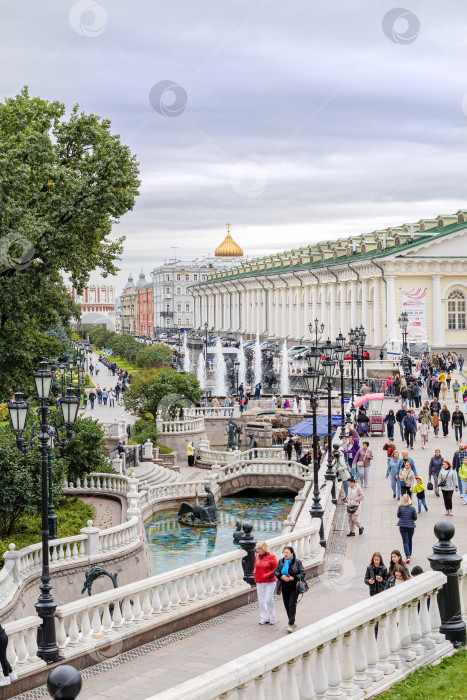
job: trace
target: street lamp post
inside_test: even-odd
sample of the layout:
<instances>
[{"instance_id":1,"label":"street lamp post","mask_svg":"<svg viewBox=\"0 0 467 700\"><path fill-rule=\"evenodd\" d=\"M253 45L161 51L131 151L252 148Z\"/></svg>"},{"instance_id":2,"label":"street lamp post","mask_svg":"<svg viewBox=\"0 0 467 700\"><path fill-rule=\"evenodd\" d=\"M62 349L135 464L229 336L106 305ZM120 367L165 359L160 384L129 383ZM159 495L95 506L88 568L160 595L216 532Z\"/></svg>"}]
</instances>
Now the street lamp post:
<instances>
[{"instance_id":1,"label":"street lamp post","mask_svg":"<svg viewBox=\"0 0 467 700\"><path fill-rule=\"evenodd\" d=\"M234 364L234 368L236 375L236 395L238 398L239 382L238 384L239 377L240 363L238 359L236 359L233 364Z\"/></svg>"},{"instance_id":2,"label":"street lamp post","mask_svg":"<svg viewBox=\"0 0 467 700\"><path fill-rule=\"evenodd\" d=\"M49 499L48 504L48 518L49 540L54 540L58 538L57 516L54 511L53 494L52 465L52 451L54 447L55 433L54 427L49 426L49 448L47 458L49 491L48 496Z\"/></svg>"},{"instance_id":3,"label":"street lamp post","mask_svg":"<svg viewBox=\"0 0 467 700\"><path fill-rule=\"evenodd\" d=\"M408 336L408 314L404 310L401 314L398 320L402 332L403 340L403 344L402 349L403 353L402 362L401 361L406 381L408 379L410 372L410 359L408 353L407 334Z\"/></svg>"},{"instance_id":4,"label":"street lamp post","mask_svg":"<svg viewBox=\"0 0 467 700\"><path fill-rule=\"evenodd\" d=\"M325 327L323 322L319 328L319 323L318 319L315 319L314 322L309 324L309 329L310 335L315 335L315 347L318 347L318 342L319 338L323 332Z\"/></svg>"},{"instance_id":5,"label":"street lamp post","mask_svg":"<svg viewBox=\"0 0 467 700\"><path fill-rule=\"evenodd\" d=\"M339 364L340 375L341 411L341 426L340 437L342 438L346 436L345 422L344 413L344 360L346 352L345 345L345 338L340 331L340 333L336 340L336 352L337 360Z\"/></svg>"},{"instance_id":6,"label":"street lamp post","mask_svg":"<svg viewBox=\"0 0 467 700\"><path fill-rule=\"evenodd\" d=\"M349 342L351 361L351 401L353 406L354 400L354 365L353 361L354 357L354 352L355 354L357 344L356 343L355 332L352 328L349 333Z\"/></svg>"},{"instance_id":7,"label":"street lamp post","mask_svg":"<svg viewBox=\"0 0 467 700\"><path fill-rule=\"evenodd\" d=\"M332 494L331 494L333 505L337 504L335 489L335 476L333 459L332 454L332 406L331 402L332 384L332 379L335 367L335 362L333 358L334 347L329 338L323 348L325 360L323 364L324 376L326 380L327 398L327 417L328 421L327 428L327 443L328 447L327 454L327 469L325 475L325 480L332 482Z\"/></svg>"},{"instance_id":8,"label":"street lamp post","mask_svg":"<svg viewBox=\"0 0 467 700\"><path fill-rule=\"evenodd\" d=\"M325 548L326 542L324 535L323 519L324 511L321 502L319 484L319 471L318 448L317 423L318 393L322 381L323 375L319 368L321 360L321 355L316 346L311 351L307 353L308 372L304 376L308 391L309 391L312 411L313 437L313 503L310 512L312 518L321 518L320 531L320 545Z\"/></svg>"},{"instance_id":9,"label":"street lamp post","mask_svg":"<svg viewBox=\"0 0 467 700\"><path fill-rule=\"evenodd\" d=\"M52 386L53 372L48 369L48 363L42 360L39 370L33 374L40 403L38 410L39 421L33 425L29 442L25 445L24 434L30 407L21 392L16 393L13 400L8 403L9 414L18 449L24 454L28 453L36 438L39 443L39 451L41 455L41 492L42 566L40 590L38 601L35 606L42 623L38 631L38 648L37 655L49 665L60 660L55 628L55 615L56 605L51 592L49 564L48 479L48 455L51 448L49 444L50 438L49 408L48 403ZM79 407L79 400L74 394L74 389L70 387L60 403L66 430L66 437L56 443L64 447L71 439Z\"/></svg>"},{"instance_id":10,"label":"street lamp post","mask_svg":"<svg viewBox=\"0 0 467 700\"><path fill-rule=\"evenodd\" d=\"M359 335L361 352L361 356L362 378L362 385L365 381L364 362L364 348L366 340L367 335L363 326L361 324L359 331Z\"/></svg>"}]
</instances>

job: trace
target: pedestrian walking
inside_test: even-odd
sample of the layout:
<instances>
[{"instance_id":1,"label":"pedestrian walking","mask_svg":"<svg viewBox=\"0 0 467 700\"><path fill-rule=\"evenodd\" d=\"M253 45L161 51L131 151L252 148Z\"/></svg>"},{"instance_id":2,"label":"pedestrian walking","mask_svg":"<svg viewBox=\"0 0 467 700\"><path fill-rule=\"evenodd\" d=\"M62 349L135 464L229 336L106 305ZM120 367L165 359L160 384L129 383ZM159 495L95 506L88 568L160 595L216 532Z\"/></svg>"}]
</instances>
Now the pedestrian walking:
<instances>
[{"instance_id":1,"label":"pedestrian walking","mask_svg":"<svg viewBox=\"0 0 467 700\"><path fill-rule=\"evenodd\" d=\"M393 438L394 436L394 426L396 422L394 411L391 408L388 413L385 417L384 421L387 427L387 437L389 438Z\"/></svg>"},{"instance_id":2,"label":"pedestrian walking","mask_svg":"<svg viewBox=\"0 0 467 700\"><path fill-rule=\"evenodd\" d=\"M260 399L261 390L262 386L260 382L258 382L255 387L255 399L258 400Z\"/></svg>"},{"instance_id":3,"label":"pedestrian walking","mask_svg":"<svg viewBox=\"0 0 467 700\"><path fill-rule=\"evenodd\" d=\"M391 576L389 576L386 582L384 590L387 590L405 581L409 580L410 576L405 566L396 565Z\"/></svg>"},{"instance_id":4,"label":"pedestrian walking","mask_svg":"<svg viewBox=\"0 0 467 700\"><path fill-rule=\"evenodd\" d=\"M410 445L410 449L413 449L413 442L416 429L416 423L413 411L410 410L407 414L403 420L404 432L404 437L406 441L407 449Z\"/></svg>"},{"instance_id":5,"label":"pedestrian walking","mask_svg":"<svg viewBox=\"0 0 467 700\"><path fill-rule=\"evenodd\" d=\"M409 570L404 560L400 551L398 550L393 550L391 553L391 559L388 571L389 576L394 576L394 571L397 566L400 566L405 569L408 577L410 577Z\"/></svg>"},{"instance_id":6,"label":"pedestrian walking","mask_svg":"<svg viewBox=\"0 0 467 700\"><path fill-rule=\"evenodd\" d=\"M111 388L109 391L109 405L110 407L114 407L115 405L115 393L114 389Z\"/></svg>"},{"instance_id":7,"label":"pedestrian walking","mask_svg":"<svg viewBox=\"0 0 467 700\"><path fill-rule=\"evenodd\" d=\"M94 403L96 398L96 394L93 388L89 393L89 399L91 407L91 410L95 409L94 408Z\"/></svg>"},{"instance_id":8,"label":"pedestrian walking","mask_svg":"<svg viewBox=\"0 0 467 700\"><path fill-rule=\"evenodd\" d=\"M7 658L8 637L3 627L0 624L0 663L2 668L3 676L0 680L0 686L10 685L12 681L17 680L17 674L13 670Z\"/></svg>"},{"instance_id":9,"label":"pedestrian walking","mask_svg":"<svg viewBox=\"0 0 467 700\"><path fill-rule=\"evenodd\" d=\"M399 425L402 440L403 438L404 440L404 430L403 421L405 418L407 414L406 405L402 402L401 408L397 411L396 416L396 420Z\"/></svg>"},{"instance_id":10,"label":"pedestrian walking","mask_svg":"<svg viewBox=\"0 0 467 700\"><path fill-rule=\"evenodd\" d=\"M293 446L295 451L296 457L296 461L299 463L302 455L302 444L300 438L297 438L294 442Z\"/></svg>"},{"instance_id":11,"label":"pedestrian walking","mask_svg":"<svg viewBox=\"0 0 467 700\"><path fill-rule=\"evenodd\" d=\"M99 385L98 384L97 393L98 405L102 405L102 391Z\"/></svg>"},{"instance_id":12,"label":"pedestrian walking","mask_svg":"<svg viewBox=\"0 0 467 700\"><path fill-rule=\"evenodd\" d=\"M348 492L348 480L350 477L350 473L347 468L344 458L342 454L338 449L333 452L334 468L337 475L338 479L342 482L344 487L345 497L344 501L346 500Z\"/></svg>"},{"instance_id":13,"label":"pedestrian walking","mask_svg":"<svg viewBox=\"0 0 467 700\"><path fill-rule=\"evenodd\" d=\"M284 444L283 448L288 460L291 461L293 446L291 438L288 438L288 439Z\"/></svg>"},{"instance_id":14,"label":"pedestrian walking","mask_svg":"<svg viewBox=\"0 0 467 700\"><path fill-rule=\"evenodd\" d=\"M442 426L443 433L443 437L446 437L448 434L449 430L448 430L451 414L446 405L447 404L443 404L442 408L439 415Z\"/></svg>"},{"instance_id":15,"label":"pedestrian walking","mask_svg":"<svg viewBox=\"0 0 467 700\"><path fill-rule=\"evenodd\" d=\"M107 405L108 395L107 389L105 387L102 391L102 397L103 405Z\"/></svg>"},{"instance_id":16,"label":"pedestrian walking","mask_svg":"<svg viewBox=\"0 0 467 700\"><path fill-rule=\"evenodd\" d=\"M361 481L365 488L368 488L369 484L369 474L372 458L373 460L373 454L369 447L369 442L364 441L361 448L358 451L355 456L355 460L359 468L361 475Z\"/></svg>"},{"instance_id":17,"label":"pedestrian walking","mask_svg":"<svg viewBox=\"0 0 467 700\"><path fill-rule=\"evenodd\" d=\"M276 618L274 599L274 592L276 585L275 570L278 564L276 556L268 551L268 544L263 541L256 544L256 554L253 574L256 584L256 588L260 611L260 625L271 624L275 624Z\"/></svg>"},{"instance_id":18,"label":"pedestrian walking","mask_svg":"<svg viewBox=\"0 0 467 700\"><path fill-rule=\"evenodd\" d=\"M415 475L409 460L406 460L402 469L400 470L399 475L401 491L401 495L411 495L412 491L416 484L416 475Z\"/></svg>"},{"instance_id":19,"label":"pedestrian walking","mask_svg":"<svg viewBox=\"0 0 467 700\"><path fill-rule=\"evenodd\" d=\"M437 412L434 412L432 416L432 424L434 433L436 438L440 437L439 436L439 416Z\"/></svg>"},{"instance_id":20,"label":"pedestrian walking","mask_svg":"<svg viewBox=\"0 0 467 700\"><path fill-rule=\"evenodd\" d=\"M401 497L400 504L397 511L397 515L398 521L397 525L399 528L403 544L404 551L406 556L406 563L409 564L412 556L412 544L414 532L416 526L415 522L418 516L416 511L412 504L412 500L410 495L406 494Z\"/></svg>"},{"instance_id":21,"label":"pedestrian walking","mask_svg":"<svg viewBox=\"0 0 467 700\"><path fill-rule=\"evenodd\" d=\"M348 444L347 459L351 472L352 476L359 480L360 478L360 473L358 465L355 461L355 456L360 449L360 445L357 437L349 436Z\"/></svg>"},{"instance_id":22,"label":"pedestrian walking","mask_svg":"<svg viewBox=\"0 0 467 700\"><path fill-rule=\"evenodd\" d=\"M456 442L462 440L463 427L465 427L465 420L464 413L460 411L459 407L460 406L456 405L455 410L452 414L451 421L451 427L454 427L455 434L455 438Z\"/></svg>"},{"instance_id":23,"label":"pedestrian walking","mask_svg":"<svg viewBox=\"0 0 467 700\"><path fill-rule=\"evenodd\" d=\"M458 380L457 379L453 382L452 387L453 393L454 395L454 399L457 404L458 400L458 397L461 386Z\"/></svg>"},{"instance_id":24,"label":"pedestrian walking","mask_svg":"<svg viewBox=\"0 0 467 700\"><path fill-rule=\"evenodd\" d=\"M428 508L426 503L425 492L425 488L422 477L416 476L416 484L412 492L415 493L417 498L418 509L418 513L420 515L422 504L427 512Z\"/></svg>"},{"instance_id":25,"label":"pedestrian walking","mask_svg":"<svg viewBox=\"0 0 467 700\"><path fill-rule=\"evenodd\" d=\"M429 465L429 483L433 482L434 491L436 496L439 497L440 495L439 491L438 478L440 472L442 468L443 460L441 454L440 449L436 449L434 455L431 459Z\"/></svg>"},{"instance_id":26,"label":"pedestrian walking","mask_svg":"<svg viewBox=\"0 0 467 700\"><path fill-rule=\"evenodd\" d=\"M446 511L445 516L452 516L452 498L454 491L458 491L457 476L456 472L452 468L451 463L443 459L442 468L439 473L438 480L438 484L442 492L445 507Z\"/></svg>"},{"instance_id":27,"label":"pedestrian walking","mask_svg":"<svg viewBox=\"0 0 467 700\"><path fill-rule=\"evenodd\" d=\"M463 461L459 468L458 477L460 481L461 485L461 491L463 499L464 504L467 505L467 455L463 457Z\"/></svg>"},{"instance_id":28,"label":"pedestrian walking","mask_svg":"<svg viewBox=\"0 0 467 700\"><path fill-rule=\"evenodd\" d=\"M357 526L359 530L359 534L362 535L364 531L361 521L361 507L364 497L363 491L359 485L356 485L355 478L351 476L348 480L347 510L349 529L348 537L355 536L355 526Z\"/></svg>"},{"instance_id":29,"label":"pedestrian walking","mask_svg":"<svg viewBox=\"0 0 467 700\"><path fill-rule=\"evenodd\" d=\"M419 430L421 438L421 446L423 450L428 440L428 438L429 427L427 424L424 418L421 419L419 426Z\"/></svg>"},{"instance_id":30,"label":"pedestrian walking","mask_svg":"<svg viewBox=\"0 0 467 700\"><path fill-rule=\"evenodd\" d=\"M287 632L292 633L297 627L295 622L296 614L297 596L299 592L299 582L305 583L305 571L302 562L296 558L294 550L290 545L283 549L283 556L279 561L275 570L275 575L277 580L276 589L276 593L282 595L284 606L287 614L288 620Z\"/></svg>"},{"instance_id":31,"label":"pedestrian walking","mask_svg":"<svg viewBox=\"0 0 467 700\"><path fill-rule=\"evenodd\" d=\"M364 579L364 583L369 586L369 592L371 597L383 591L385 587L388 576L388 572L386 567L384 564L382 556L380 552L374 552L370 563L366 570L366 573Z\"/></svg>"},{"instance_id":32,"label":"pedestrian walking","mask_svg":"<svg viewBox=\"0 0 467 700\"><path fill-rule=\"evenodd\" d=\"M401 483L399 477L400 470L399 465L399 454L396 450L388 460L387 470L386 477L391 479L391 486L393 493L393 498L400 500L401 494Z\"/></svg>"},{"instance_id":33,"label":"pedestrian walking","mask_svg":"<svg viewBox=\"0 0 467 700\"><path fill-rule=\"evenodd\" d=\"M194 464L195 447L193 442L191 441L187 443L186 451L187 459L188 466L192 467Z\"/></svg>"}]
</instances>

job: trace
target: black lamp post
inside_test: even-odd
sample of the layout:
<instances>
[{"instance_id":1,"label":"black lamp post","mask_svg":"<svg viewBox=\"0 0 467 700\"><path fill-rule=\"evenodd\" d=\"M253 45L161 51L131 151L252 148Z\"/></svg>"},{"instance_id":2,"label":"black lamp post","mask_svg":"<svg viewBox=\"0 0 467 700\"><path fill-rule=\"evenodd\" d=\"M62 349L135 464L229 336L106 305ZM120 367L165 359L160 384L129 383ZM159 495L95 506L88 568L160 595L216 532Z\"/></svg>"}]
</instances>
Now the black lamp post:
<instances>
[{"instance_id":1,"label":"black lamp post","mask_svg":"<svg viewBox=\"0 0 467 700\"><path fill-rule=\"evenodd\" d=\"M408 328L408 314L404 310L401 314L398 320L402 333L403 340L403 344L402 348L403 354L402 360L401 362L406 380L408 380L410 373L410 359L408 355L408 346L407 342Z\"/></svg>"},{"instance_id":2,"label":"black lamp post","mask_svg":"<svg viewBox=\"0 0 467 700\"><path fill-rule=\"evenodd\" d=\"M310 335L315 335L315 344L314 342L315 347L317 347L319 338L323 332L325 327L323 322L319 328L319 324L318 319L315 319L314 322L309 324L309 329Z\"/></svg>"},{"instance_id":3,"label":"black lamp post","mask_svg":"<svg viewBox=\"0 0 467 700\"><path fill-rule=\"evenodd\" d=\"M304 376L308 391L309 391L312 411L313 431L313 503L310 512L312 518L321 518L320 531L320 545L325 548L326 542L324 535L323 519L324 511L321 502L319 485L318 481L319 475L318 445L317 424L318 391L321 385L323 375L319 368L321 361L321 355L316 346L306 355L308 366L308 372Z\"/></svg>"},{"instance_id":4,"label":"black lamp post","mask_svg":"<svg viewBox=\"0 0 467 700\"><path fill-rule=\"evenodd\" d=\"M336 340L336 352L337 360L339 364L340 375L341 413L341 426L340 437L342 438L346 436L345 420L344 415L344 361L346 352L345 345L345 338L340 331L340 333Z\"/></svg>"},{"instance_id":5,"label":"black lamp post","mask_svg":"<svg viewBox=\"0 0 467 700\"><path fill-rule=\"evenodd\" d=\"M334 464L332 454L332 407L331 403L332 383L332 378L334 374L335 362L333 357L334 351L334 347L329 338L323 348L325 360L323 364L324 376L326 380L327 398L327 416L328 420L327 429L327 443L328 447L327 456L327 469L325 475L325 479L332 482L332 501L335 506L337 502L335 491L335 479Z\"/></svg>"},{"instance_id":6,"label":"black lamp post","mask_svg":"<svg viewBox=\"0 0 467 700\"><path fill-rule=\"evenodd\" d=\"M355 334L355 330L351 329L349 333L349 342L351 361L351 401L353 406L354 400L354 365L353 361L354 359L354 355L356 351L357 345Z\"/></svg>"},{"instance_id":7,"label":"black lamp post","mask_svg":"<svg viewBox=\"0 0 467 700\"><path fill-rule=\"evenodd\" d=\"M49 498L48 505L48 518L49 540L55 540L58 536L57 516L54 511L53 494L52 465L52 451L54 447L55 431L53 427L49 426L49 439L48 444L49 448L47 457L48 475L48 483L49 487L48 498Z\"/></svg>"},{"instance_id":8,"label":"black lamp post","mask_svg":"<svg viewBox=\"0 0 467 700\"><path fill-rule=\"evenodd\" d=\"M42 569L39 599L35 606L42 623L38 630L38 648L37 655L49 664L59 661L59 650L56 642L55 619L56 605L51 592L49 565L48 494L48 455L51 448L49 444L50 436L49 410L48 403L52 386L53 372L48 369L48 363L43 361L34 376L40 406L37 411L40 420L33 425L28 445L24 440L24 433L30 408L21 392L17 392L13 400L8 403L8 409L13 430L16 436L16 443L19 450L24 453L28 453L34 440L38 439L41 458L41 502L42 528ZM66 438L55 441L61 446L68 444L71 438L79 407L79 399L74 395L74 391L71 386L61 401L61 408L66 429Z\"/></svg>"},{"instance_id":9,"label":"black lamp post","mask_svg":"<svg viewBox=\"0 0 467 700\"><path fill-rule=\"evenodd\" d=\"M366 340L367 335L363 326L361 325L359 329L359 337L361 353L361 365L362 385L365 381L364 362L364 348Z\"/></svg>"},{"instance_id":10,"label":"black lamp post","mask_svg":"<svg viewBox=\"0 0 467 700\"><path fill-rule=\"evenodd\" d=\"M239 377L240 363L238 359L236 359L233 364L234 364L234 368L236 375L236 395L238 398L239 382L238 384Z\"/></svg>"}]
</instances>

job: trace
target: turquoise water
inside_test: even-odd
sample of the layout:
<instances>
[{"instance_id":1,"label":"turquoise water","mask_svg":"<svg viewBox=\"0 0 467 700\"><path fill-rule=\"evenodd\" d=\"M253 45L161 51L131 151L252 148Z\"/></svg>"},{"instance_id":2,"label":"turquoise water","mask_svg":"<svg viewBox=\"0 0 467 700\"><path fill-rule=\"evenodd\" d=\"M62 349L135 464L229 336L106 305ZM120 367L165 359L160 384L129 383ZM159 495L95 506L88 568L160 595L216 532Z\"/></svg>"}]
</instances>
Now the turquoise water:
<instances>
[{"instance_id":1,"label":"turquoise water","mask_svg":"<svg viewBox=\"0 0 467 700\"><path fill-rule=\"evenodd\" d=\"M236 520L248 520L254 524L253 533L257 541L270 538L279 535L282 529L282 523L286 518L294 502L294 497L260 497L256 496L247 496L227 497L217 504L220 522L216 528L191 528L179 524L177 516L178 509L171 509L159 512L145 528L149 548L151 575L160 573L232 550L237 545L233 543L232 535L235 529Z\"/></svg>"}]
</instances>

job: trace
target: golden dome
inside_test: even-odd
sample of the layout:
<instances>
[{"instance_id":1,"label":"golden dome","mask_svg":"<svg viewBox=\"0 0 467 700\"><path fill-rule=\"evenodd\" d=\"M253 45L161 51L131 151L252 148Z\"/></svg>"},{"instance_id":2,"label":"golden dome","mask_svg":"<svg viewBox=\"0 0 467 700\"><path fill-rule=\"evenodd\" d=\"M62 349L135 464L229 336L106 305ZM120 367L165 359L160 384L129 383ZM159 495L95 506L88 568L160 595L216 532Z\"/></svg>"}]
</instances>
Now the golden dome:
<instances>
[{"instance_id":1,"label":"golden dome","mask_svg":"<svg viewBox=\"0 0 467 700\"><path fill-rule=\"evenodd\" d=\"M222 243L216 248L214 255L221 258L230 257L243 257L243 251L241 248L232 238L229 231L229 224L228 226L228 232L226 237Z\"/></svg>"}]
</instances>

